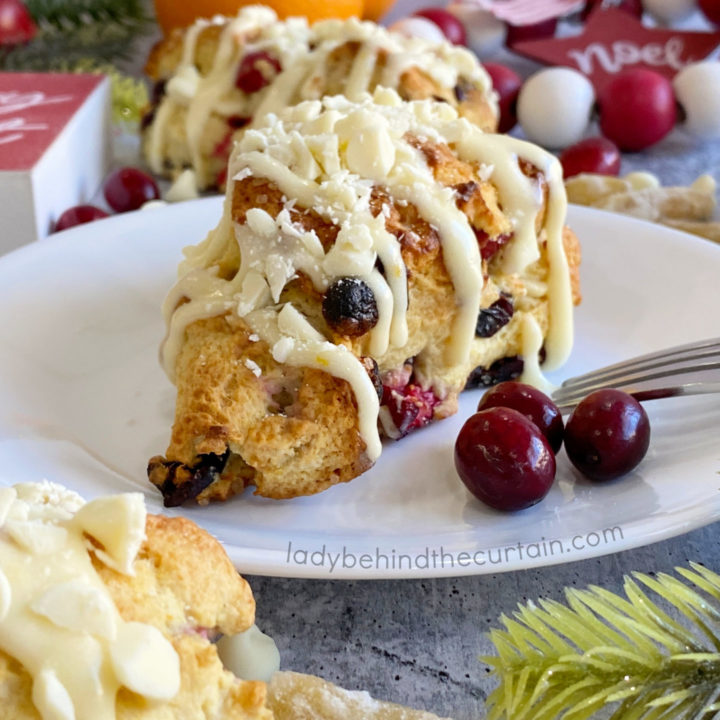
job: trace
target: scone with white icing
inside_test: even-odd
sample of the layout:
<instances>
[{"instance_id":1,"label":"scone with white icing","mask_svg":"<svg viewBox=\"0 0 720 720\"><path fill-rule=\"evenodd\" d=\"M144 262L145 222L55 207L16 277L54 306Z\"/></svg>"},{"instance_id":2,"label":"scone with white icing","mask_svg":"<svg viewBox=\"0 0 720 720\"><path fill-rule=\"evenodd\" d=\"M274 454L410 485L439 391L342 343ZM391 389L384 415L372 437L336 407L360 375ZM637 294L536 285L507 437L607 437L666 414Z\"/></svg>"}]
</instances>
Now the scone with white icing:
<instances>
[{"instance_id":1,"label":"scone with white icing","mask_svg":"<svg viewBox=\"0 0 720 720\"><path fill-rule=\"evenodd\" d=\"M60 486L45 481L0 488L0 705L2 717L14 720L272 720L264 682L241 680L224 668L211 641L218 634L234 635L252 627L255 605L249 586L237 573L218 542L187 519L146 515L143 497L138 493L113 496L88 502Z\"/></svg>"},{"instance_id":2,"label":"scone with white icing","mask_svg":"<svg viewBox=\"0 0 720 720\"><path fill-rule=\"evenodd\" d=\"M211 21L200 20L186 30L177 30L154 47L145 70L156 83L153 103L146 116L143 145L149 165L156 173L174 177L185 168L192 168L198 188L225 187L227 162L233 143L246 128L261 122L263 116L298 102L341 93L354 100L379 85L395 88L405 100L431 98L445 101L484 130L495 131L498 118L497 102L489 77L469 51L451 44L405 38L370 22L327 20L309 26L305 18L290 18L280 22L272 10L262 5L243 8L235 19L218 17Z\"/></svg>"},{"instance_id":3,"label":"scone with white icing","mask_svg":"<svg viewBox=\"0 0 720 720\"><path fill-rule=\"evenodd\" d=\"M430 101L403 102L393 90L381 89L357 103L338 96L290 108L244 134L231 159L222 221L200 245L186 249L178 280L165 302L167 333L162 349L162 362L178 389L174 427L166 455L149 461L149 479L162 491L167 505L225 499L252 484L263 497L286 498L315 493L357 476L379 459L382 434L395 438L456 411L458 394L468 384L487 384L523 373L529 379L563 362L572 347L572 304L578 301L578 240L564 225L566 202L560 165L553 156L532 145L506 136L483 133L447 104Z\"/></svg>"},{"instance_id":4,"label":"scone with white icing","mask_svg":"<svg viewBox=\"0 0 720 720\"><path fill-rule=\"evenodd\" d=\"M89 502L60 485L45 481L0 488L0 716L5 720L341 720L437 720L434 715L375 700L366 693L345 690L314 676L278 670L278 654L273 641L253 626L255 603L248 585L236 572L220 544L188 519L147 515L141 493L108 496ZM245 681L241 677L265 678Z\"/></svg>"}]
</instances>

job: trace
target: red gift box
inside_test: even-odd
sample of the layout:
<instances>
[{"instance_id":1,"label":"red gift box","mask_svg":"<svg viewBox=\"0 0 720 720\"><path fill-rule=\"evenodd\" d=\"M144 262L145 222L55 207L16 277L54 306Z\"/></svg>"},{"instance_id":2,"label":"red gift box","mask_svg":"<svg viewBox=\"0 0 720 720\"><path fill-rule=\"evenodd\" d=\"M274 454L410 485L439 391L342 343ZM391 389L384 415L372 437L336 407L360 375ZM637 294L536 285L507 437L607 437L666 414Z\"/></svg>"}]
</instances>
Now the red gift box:
<instances>
[{"instance_id":1,"label":"red gift box","mask_svg":"<svg viewBox=\"0 0 720 720\"><path fill-rule=\"evenodd\" d=\"M50 234L55 219L68 207L88 201L96 192L109 167L110 157L110 96L108 79L98 75L40 73L0 73L0 216L4 230L0 235L0 253Z\"/></svg>"}]
</instances>

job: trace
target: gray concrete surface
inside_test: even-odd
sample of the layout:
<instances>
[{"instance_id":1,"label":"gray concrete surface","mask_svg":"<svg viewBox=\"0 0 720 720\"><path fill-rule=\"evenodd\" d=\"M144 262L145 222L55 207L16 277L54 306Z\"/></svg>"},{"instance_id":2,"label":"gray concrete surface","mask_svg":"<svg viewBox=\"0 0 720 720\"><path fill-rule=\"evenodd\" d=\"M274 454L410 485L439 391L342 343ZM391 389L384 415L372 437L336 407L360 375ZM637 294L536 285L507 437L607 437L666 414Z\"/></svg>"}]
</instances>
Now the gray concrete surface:
<instances>
[{"instance_id":1,"label":"gray concrete surface","mask_svg":"<svg viewBox=\"0 0 720 720\"><path fill-rule=\"evenodd\" d=\"M654 573L667 572L692 560L720 570L720 527L716 524L672 540L599 558L536 570L451 579L380 581L330 581L248 577L257 601L257 623L274 637L280 649L283 668L320 675L351 689L366 689L377 697L406 704L460 720L484 718L483 702L497 683L477 656L493 653L486 632L498 626L501 613L512 613L518 603L543 597L562 600L563 588L599 584L610 590L621 591L623 576L637 570Z\"/></svg>"}]
</instances>

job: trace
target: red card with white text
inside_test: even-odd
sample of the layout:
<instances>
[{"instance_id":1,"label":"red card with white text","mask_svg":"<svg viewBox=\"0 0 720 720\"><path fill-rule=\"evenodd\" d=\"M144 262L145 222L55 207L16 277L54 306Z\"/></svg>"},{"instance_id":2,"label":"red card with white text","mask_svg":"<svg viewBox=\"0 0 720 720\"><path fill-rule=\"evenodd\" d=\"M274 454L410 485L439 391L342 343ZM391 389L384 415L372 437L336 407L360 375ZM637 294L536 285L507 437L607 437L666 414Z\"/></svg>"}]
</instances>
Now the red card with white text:
<instances>
[{"instance_id":1,"label":"red card with white text","mask_svg":"<svg viewBox=\"0 0 720 720\"><path fill-rule=\"evenodd\" d=\"M645 26L631 14L616 8L599 9L591 14L581 34L576 36L519 42L513 45L513 51L547 64L573 67L588 76L598 92L613 75L628 67L640 67L653 70L670 78L689 63L702 61L720 45L720 32L694 32Z\"/></svg>"},{"instance_id":2,"label":"red card with white text","mask_svg":"<svg viewBox=\"0 0 720 720\"><path fill-rule=\"evenodd\" d=\"M0 170L23 170L32 168L90 95L105 78L94 75L29 73L0 73Z\"/></svg>"},{"instance_id":3,"label":"red card with white text","mask_svg":"<svg viewBox=\"0 0 720 720\"><path fill-rule=\"evenodd\" d=\"M0 73L0 220L6 230L0 236L0 253L46 236L51 232L58 217L68 207L87 202L95 193L108 169L110 157L110 112L109 83L106 77L95 75L40 73Z\"/></svg>"}]
</instances>

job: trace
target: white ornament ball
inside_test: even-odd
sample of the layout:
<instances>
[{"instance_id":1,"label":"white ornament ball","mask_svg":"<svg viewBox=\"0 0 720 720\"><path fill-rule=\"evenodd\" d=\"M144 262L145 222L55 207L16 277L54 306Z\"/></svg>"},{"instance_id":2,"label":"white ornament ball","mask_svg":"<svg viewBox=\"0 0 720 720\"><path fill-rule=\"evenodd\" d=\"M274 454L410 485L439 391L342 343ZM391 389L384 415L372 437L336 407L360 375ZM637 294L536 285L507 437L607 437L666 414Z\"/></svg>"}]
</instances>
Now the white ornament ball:
<instances>
[{"instance_id":1,"label":"white ornament ball","mask_svg":"<svg viewBox=\"0 0 720 720\"><path fill-rule=\"evenodd\" d=\"M491 12L482 9L475 4L459 2L448 5L447 10L463 23L467 37L467 46L481 59L489 59L496 55L504 46L507 33L507 27L505 23L494 16Z\"/></svg>"},{"instance_id":2,"label":"white ornament ball","mask_svg":"<svg viewBox=\"0 0 720 720\"><path fill-rule=\"evenodd\" d=\"M673 80L673 86L676 97L686 115L684 127L687 131L701 138L715 138L720 137L720 62L711 60L689 65L679 72Z\"/></svg>"},{"instance_id":3,"label":"white ornament ball","mask_svg":"<svg viewBox=\"0 0 720 720\"><path fill-rule=\"evenodd\" d=\"M688 17L697 7L697 0L642 0L643 9L651 15L660 23L664 25L669 25L684 19Z\"/></svg>"},{"instance_id":4,"label":"white ornament ball","mask_svg":"<svg viewBox=\"0 0 720 720\"><path fill-rule=\"evenodd\" d=\"M427 19L422 17L408 17L397 21L388 27L390 30L406 37L415 37L434 42L443 42L447 40L444 34L438 25Z\"/></svg>"},{"instance_id":5,"label":"white ornament ball","mask_svg":"<svg viewBox=\"0 0 720 720\"><path fill-rule=\"evenodd\" d=\"M587 78L576 70L560 67L552 67L535 73L521 87L517 103L517 114L519 123L528 139L547 148L558 149L567 147L581 140L588 126L595 99L594 88Z\"/></svg>"}]
</instances>

